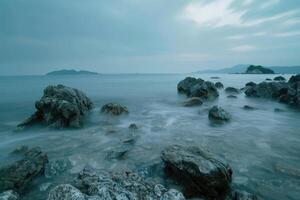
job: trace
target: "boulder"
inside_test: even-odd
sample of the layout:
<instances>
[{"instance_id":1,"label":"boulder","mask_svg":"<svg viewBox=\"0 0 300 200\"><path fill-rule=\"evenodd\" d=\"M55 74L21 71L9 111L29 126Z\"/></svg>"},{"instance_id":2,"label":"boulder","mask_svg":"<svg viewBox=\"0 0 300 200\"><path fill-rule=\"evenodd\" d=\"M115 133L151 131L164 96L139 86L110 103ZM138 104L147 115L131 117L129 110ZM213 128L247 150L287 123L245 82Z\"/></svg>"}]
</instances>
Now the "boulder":
<instances>
[{"instance_id":1,"label":"boulder","mask_svg":"<svg viewBox=\"0 0 300 200\"><path fill-rule=\"evenodd\" d=\"M87 113L92 107L92 103L90 99L82 92L76 89L68 87L61 85L55 86L49 86L44 90L44 94L40 100L35 103L35 106L37 110L34 114L17 126L20 130L31 126L37 124L45 124L43 125L59 128L69 127L74 128L78 128L82 126L84 118Z\"/></svg>"},{"instance_id":2,"label":"boulder","mask_svg":"<svg viewBox=\"0 0 300 200\"><path fill-rule=\"evenodd\" d=\"M196 97L190 97L192 98L188 98L187 100L183 102L183 106L187 107L196 106L202 105L203 103L201 99L202 98Z\"/></svg>"},{"instance_id":3,"label":"boulder","mask_svg":"<svg viewBox=\"0 0 300 200\"><path fill-rule=\"evenodd\" d=\"M80 191L76 188L71 185L67 184L61 184L63 185L59 185L52 189L49 194L47 200L86 200L85 195L80 192L82 191Z\"/></svg>"},{"instance_id":4,"label":"boulder","mask_svg":"<svg viewBox=\"0 0 300 200\"><path fill-rule=\"evenodd\" d=\"M216 88L220 89L224 88L224 85L220 82L216 82L215 85Z\"/></svg>"},{"instance_id":5,"label":"boulder","mask_svg":"<svg viewBox=\"0 0 300 200\"><path fill-rule=\"evenodd\" d=\"M180 185L184 188L184 194L188 197L205 197L209 199L222 199L230 189L230 185L232 173L231 167L225 162L218 158L214 155L199 148L195 146L190 146L186 147L178 145L173 145L168 147L162 152L161 157L165 164L165 170L167 175L174 179L178 181Z\"/></svg>"},{"instance_id":6,"label":"boulder","mask_svg":"<svg viewBox=\"0 0 300 200\"><path fill-rule=\"evenodd\" d=\"M245 110L255 110L255 108L251 106L247 105L244 105L243 108Z\"/></svg>"},{"instance_id":7,"label":"boulder","mask_svg":"<svg viewBox=\"0 0 300 200\"><path fill-rule=\"evenodd\" d=\"M294 84L300 82L300 74L298 74L296 75L291 77L288 82L290 84Z\"/></svg>"},{"instance_id":8,"label":"boulder","mask_svg":"<svg viewBox=\"0 0 300 200\"><path fill-rule=\"evenodd\" d=\"M160 200L163 198L167 200L171 199L168 197L176 197L171 200L183 200L185 199L181 193L175 190L168 190L161 185L157 185L152 182L147 181L137 174L131 171L126 170L126 171L113 172L109 172L105 170L96 170L89 167L85 167L79 174L75 179L73 185L77 188L83 193L90 196L97 196L101 199L126 200L150 200L148 199L156 200Z\"/></svg>"},{"instance_id":9,"label":"boulder","mask_svg":"<svg viewBox=\"0 0 300 200\"><path fill-rule=\"evenodd\" d=\"M240 90L236 88L232 87L227 87L225 90L225 92L232 94L239 94L240 92Z\"/></svg>"},{"instance_id":10,"label":"boulder","mask_svg":"<svg viewBox=\"0 0 300 200\"><path fill-rule=\"evenodd\" d=\"M266 78L266 81L272 81L272 79L268 78Z\"/></svg>"},{"instance_id":11,"label":"boulder","mask_svg":"<svg viewBox=\"0 0 300 200\"><path fill-rule=\"evenodd\" d=\"M277 76L272 80L277 81L286 81L286 79L282 76Z\"/></svg>"},{"instance_id":12,"label":"boulder","mask_svg":"<svg viewBox=\"0 0 300 200\"><path fill-rule=\"evenodd\" d=\"M135 123L131 123L133 124L130 124L128 128L132 130L137 130L138 128L138 127Z\"/></svg>"},{"instance_id":13,"label":"boulder","mask_svg":"<svg viewBox=\"0 0 300 200\"><path fill-rule=\"evenodd\" d=\"M19 200L19 195L15 192L13 190L9 190L7 191L6 191L2 193L0 193L0 200Z\"/></svg>"},{"instance_id":14,"label":"boulder","mask_svg":"<svg viewBox=\"0 0 300 200\"><path fill-rule=\"evenodd\" d=\"M208 81L205 81L199 78L199 79L194 78L190 77L188 77L178 83L177 88L177 89L179 93L183 93L187 95L187 97L198 97L202 99L203 100L212 100L218 97L219 95L217 89L213 83Z\"/></svg>"},{"instance_id":15,"label":"boulder","mask_svg":"<svg viewBox=\"0 0 300 200\"><path fill-rule=\"evenodd\" d=\"M229 121L231 119L231 115L228 113L222 108L221 107L213 106L209 111L209 112L208 116L210 120L217 121Z\"/></svg>"},{"instance_id":16,"label":"boulder","mask_svg":"<svg viewBox=\"0 0 300 200\"><path fill-rule=\"evenodd\" d=\"M105 150L107 160L108 159L120 159L124 158L125 155L130 151L130 147L126 145L120 145L113 147L109 147L109 148ZM130 143L128 142L122 142L125 143Z\"/></svg>"},{"instance_id":17,"label":"boulder","mask_svg":"<svg viewBox=\"0 0 300 200\"><path fill-rule=\"evenodd\" d=\"M42 152L40 148L38 146L27 151L22 159L15 162L4 167L0 169L0 192L8 190L13 190L18 192L22 192L22 191L33 179L42 174L44 174L45 165L48 163L48 158L46 153Z\"/></svg>"},{"instance_id":18,"label":"boulder","mask_svg":"<svg viewBox=\"0 0 300 200\"><path fill-rule=\"evenodd\" d=\"M124 114L128 114L129 112L127 107L123 105L116 103L107 103L109 104L105 104L101 109L101 112L104 113L105 113L117 116L118 115Z\"/></svg>"},{"instance_id":19,"label":"boulder","mask_svg":"<svg viewBox=\"0 0 300 200\"><path fill-rule=\"evenodd\" d=\"M252 82L249 82L244 85L247 87L252 87L256 86L256 83Z\"/></svg>"}]
</instances>

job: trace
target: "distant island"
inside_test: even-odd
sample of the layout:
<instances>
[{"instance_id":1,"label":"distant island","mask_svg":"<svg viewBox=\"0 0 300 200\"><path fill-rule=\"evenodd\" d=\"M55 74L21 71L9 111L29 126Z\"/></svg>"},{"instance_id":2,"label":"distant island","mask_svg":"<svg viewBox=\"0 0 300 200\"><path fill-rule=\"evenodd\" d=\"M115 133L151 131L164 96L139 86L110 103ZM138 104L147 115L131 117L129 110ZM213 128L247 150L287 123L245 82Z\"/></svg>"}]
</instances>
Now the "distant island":
<instances>
[{"instance_id":1,"label":"distant island","mask_svg":"<svg viewBox=\"0 0 300 200\"><path fill-rule=\"evenodd\" d=\"M247 74L275 74L275 72L274 71L270 69L259 65L255 66L256 65L250 65L245 72Z\"/></svg>"},{"instance_id":2,"label":"distant island","mask_svg":"<svg viewBox=\"0 0 300 200\"><path fill-rule=\"evenodd\" d=\"M228 74L241 73L245 73L247 69L251 64L240 64L232 67L225 68L213 70L203 70L195 72L197 73L202 73L221 74ZM278 74L295 74L300 73L300 66L268 66L267 68L272 70L273 71Z\"/></svg>"},{"instance_id":3,"label":"distant island","mask_svg":"<svg viewBox=\"0 0 300 200\"><path fill-rule=\"evenodd\" d=\"M83 70L79 70L79 71L71 69L72 70L68 70L64 69L63 70L59 70L50 72L45 75L98 75L99 73Z\"/></svg>"}]
</instances>

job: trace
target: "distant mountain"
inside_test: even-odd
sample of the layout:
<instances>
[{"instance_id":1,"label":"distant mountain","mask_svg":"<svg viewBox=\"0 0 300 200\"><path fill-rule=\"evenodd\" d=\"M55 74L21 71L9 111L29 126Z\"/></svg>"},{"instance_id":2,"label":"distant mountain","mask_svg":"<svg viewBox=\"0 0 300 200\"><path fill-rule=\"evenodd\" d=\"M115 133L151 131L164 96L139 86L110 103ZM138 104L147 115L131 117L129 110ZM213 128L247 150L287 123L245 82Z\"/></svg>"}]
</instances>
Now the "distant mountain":
<instances>
[{"instance_id":1,"label":"distant mountain","mask_svg":"<svg viewBox=\"0 0 300 200\"><path fill-rule=\"evenodd\" d=\"M250 64L240 64L232 67L213 70L202 70L195 73L205 73L220 74L224 74L241 73L245 73ZM300 66L272 66L267 68L272 69L275 73L280 74L295 74L300 73Z\"/></svg>"},{"instance_id":2,"label":"distant mountain","mask_svg":"<svg viewBox=\"0 0 300 200\"><path fill-rule=\"evenodd\" d=\"M70 69L72 70L68 70L62 69L64 70L59 70L50 72L45 75L98 75L99 73L89 71L83 70L75 71L77 70Z\"/></svg>"}]
</instances>

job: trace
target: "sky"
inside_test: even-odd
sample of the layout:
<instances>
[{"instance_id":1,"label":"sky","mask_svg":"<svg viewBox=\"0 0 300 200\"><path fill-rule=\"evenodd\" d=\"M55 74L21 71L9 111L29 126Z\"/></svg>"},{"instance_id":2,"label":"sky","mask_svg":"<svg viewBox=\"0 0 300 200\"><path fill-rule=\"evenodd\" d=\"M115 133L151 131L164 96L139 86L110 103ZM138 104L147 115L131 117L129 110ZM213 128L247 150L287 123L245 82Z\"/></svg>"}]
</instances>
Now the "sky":
<instances>
[{"instance_id":1,"label":"sky","mask_svg":"<svg viewBox=\"0 0 300 200\"><path fill-rule=\"evenodd\" d=\"M238 64L258 64L266 66L287 66L300 65L300 0L142 0L7 0L0 0L0 75L44 74L50 71L62 69L78 69L94 71L102 73L184 73L207 69L217 69L232 66Z\"/></svg>"}]
</instances>

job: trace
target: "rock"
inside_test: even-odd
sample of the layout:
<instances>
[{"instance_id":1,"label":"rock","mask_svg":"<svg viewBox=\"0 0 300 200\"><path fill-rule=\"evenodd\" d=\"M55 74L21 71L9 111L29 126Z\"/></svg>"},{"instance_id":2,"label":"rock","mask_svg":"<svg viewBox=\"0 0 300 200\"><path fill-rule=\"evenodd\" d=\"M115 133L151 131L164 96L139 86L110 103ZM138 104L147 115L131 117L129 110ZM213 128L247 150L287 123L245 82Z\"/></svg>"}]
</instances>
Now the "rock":
<instances>
[{"instance_id":1,"label":"rock","mask_svg":"<svg viewBox=\"0 0 300 200\"><path fill-rule=\"evenodd\" d=\"M124 145L118 145L120 146L112 147L111 147L105 151L106 153L106 158L109 159L120 159L124 158L125 155L129 152L130 148L128 146Z\"/></svg>"},{"instance_id":2,"label":"rock","mask_svg":"<svg viewBox=\"0 0 300 200\"><path fill-rule=\"evenodd\" d=\"M47 200L86 200L84 194L83 194L76 188L71 185L67 184L61 184L63 185L59 185L52 189L49 194Z\"/></svg>"},{"instance_id":3,"label":"rock","mask_svg":"<svg viewBox=\"0 0 300 200\"><path fill-rule=\"evenodd\" d=\"M247 82L245 86L248 87L252 87L256 86L256 83L252 82L248 82L248 84Z\"/></svg>"},{"instance_id":4,"label":"rock","mask_svg":"<svg viewBox=\"0 0 300 200\"><path fill-rule=\"evenodd\" d=\"M212 79L220 79L220 77L215 77L217 76L213 77L209 77Z\"/></svg>"},{"instance_id":5,"label":"rock","mask_svg":"<svg viewBox=\"0 0 300 200\"><path fill-rule=\"evenodd\" d=\"M284 110L279 108L276 108L275 107L274 112L284 112Z\"/></svg>"},{"instance_id":6,"label":"rock","mask_svg":"<svg viewBox=\"0 0 300 200\"><path fill-rule=\"evenodd\" d=\"M196 106L202 105L203 103L201 99L202 98L196 97L190 97L192 98L188 98L187 100L183 102L183 106L187 107Z\"/></svg>"},{"instance_id":7,"label":"rock","mask_svg":"<svg viewBox=\"0 0 300 200\"><path fill-rule=\"evenodd\" d=\"M19 200L19 195L15 192L13 190L10 190L6 191L0 194L0 200Z\"/></svg>"},{"instance_id":8,"label":"rock","mask_svg":"<svg viewBox=\"0 0 300 200\"><path fill-rule=\"evenodd\" d=\"M0 192L7 190L14 190L18 192L22 191L35 177L44 173L45 166L48 162L48 158L46 153L42 152L40 148L36 147L29 150L25 153L24 158L0 169Z\"/></svg>"},{"instance_id":9,"label":"rock","mask_svg":"<svg viewBox=\"0 0 300 200\"><path fill-rule=\"evenodd\" d=\"M109 104L105 104L101 109L101 112L104 113L115 115L128 114L129 112L127 107L123 105L116 103L107 103Z\"/></svg>"},{"instance_id":10,"label":"rock","mask_svg":"<svg viewBox=\"0 0 300 200\"><path fill-rule=\"evenodd\" d=\"M258 200L258 197L257 196L244 191L235 191L233 192L232 193L232 197L229 199L236 200Z\"/></svg>"},{"instance_id":11,"label":"rock","mask_svg":"<svg viewBox=\"0 0 300 200\"><path fill-rule=\"evenodd\" d=\"M215 85L216 88L220 89L224 88L224 85L220 82L216 82Z\"/></svg>"},{"instance_id":12,"label":"rock","mask_svg":"<svg viewBox=\"0 0 300 200\"><path fill-rule=\"evenodd\" d=\"M234 99L239 98L237 96L233 95L228 95L227 98L232 98Z\"/></svg>"},{"instance_id":13,"label":"rock","mask_svg":"<svg viewBox=\"0 0 300 200\"><path fill-rule=\"evenodd\" d=\"M255 110L255 108L251 106L247 105L244 105L243 108L245 110Z\"/></svg>"},{"instance_id":14,"label":"rock","mask_svg":"<svg viewBox=\"0 0 300 200\"><path fill-rule=\"evenodd\" d=\"M298 74L296 75L291 77L288 82L290 84L294 84L300 82L300 74Z\"/></svg>"},{"instance_id":15,"label":"rock","mask_svg":"<svg viewBox=\"0 0 300 200\"><path fill-rule=\"evenodd\" d=\"M60 160L52 161L46 164L45 169L45 177L48 178L52 178L61 174L67 170L68 166L72 165L71 164L69 160L63 159L64 160Z\"/></svg>"},{"instance_id":16,"label":"rock","mask_svg":"<svg viewBox=\"0 0 300 200\"><path fill-rule=\"evenodd\" d=\"M188 77L178 83L177 88L178 92L186 94L189 97L198 97L202 99L203 100L212 100L218 97L219 95L217 89L213 83L208 81L205 81L201 79L191 78L193 77Z\"/></svg>"},{"instance_id":17,"label":"rock","mask_svg":"<svg viewBox=\"0 0 300 200\"><path fill-rule=\"evenodd\" d=\"M278 76L273 79L275 81L286 81L286 79L282 76Z\"/></svg>"},{"instance_id":18,"label":"rock","mask_svg":"<svg viewBox=\"0 0 300 200\"><path fill-rule=\"evenodd\" d=\"M82 92L76 89L68 87L61 85L55 86L49 86L44 90L44 94L42 98L34 104L37 110L31 117L30 117L17 126L20 130L31 126L37 124L45 124L43 125L59 128L69 127L74 128L78 128L82 127L84 118L87 113L92 107L92 103L90 99Z\"/></svg>"},{"instance_id":19,"label":"rock","mask_svg":"<svg viewBox=\"0 0 300 200\"><path fill-rule=\"evenodd\" d=\"M222 199L230 188L230 185L232 173L230 166L226 163L217 158L213 155L200 149L199 147L191 146L186 147L178 145L174 145L166 148L162 153L161 157L165 164L165 170L168 176L172 177L180 183L182 187L184 187L185 192L184 192L187 197L201 197L203 196L209 199Z\"/></svg>"},{"instance_id":20,"label":"rock","mask_svg":"<svg viewBox=\"0 0 300 200\"><path fill-rule=\"evenodd\" d=\"M128 128L132 130L137 130L138 128L138 127L135 123L131 123L133 124L130 124Z\"/></svg>"},{"instance_id":21,"label":"rock","mask_svg":"<svg viewBox=\"0 0 300 200\"><path fill-rule=\"evenodd\" d=\"M109 172L104 170L97 170L87 167L83 171L82 170L74 181L74 186L80 190L83 193L90 196L98 196L101 198L99 199L116 200L160 200L161 198L171 196L171 192L176 198L180 197L180 193L177 191L168 191L161 185L156 185L152 182L147 181L134 172L128 171ZM184 196L183 198L179 198L180 200L184 200Z\"/></svg>"},{"instance_id":22,"label":"rock","mask_svg":"<svg viewBox=\"0 0 300 200\"><path fill-rule=\"evenodd\" d=\"M13 154L25 154L29 149L30 148L26 145L22 145L18 147L11 152Z\"/></svg>"},{"instance_id":23,"label":"rock","mask_svg":"<svg viewBox=\"0 0 300 200\"><path fill-rule=\"evenodd\" d=\"M240 90L236 88L232 87L227 87L225 90L225 92L233 94L239 94L240 92Z\"/></svg>"},{"instance_id":24,"label":"rock","mask_svg":"<svg viewBox=\"0 0 300 200\"><path fill-rule=\"evenodd\" d=\"M162 200L185 200L185 197L182 195L183 194L174 189L170 189L168 192L164 193L164 195L159 199Z\"/></svg>"},{"instance_id":25,"label":"rock","mask_svg":"<svg viewBox=\"0 0 300 200\"><path fill-rule=\"evenodd\" d=\"M272 81L272 79L268 78L266 78L266 81Z\"/></svg>"},{"instance_id":26,"label":"rock","mask_svg":"<svg viewBox=\"0 0 300 200\"><path fill-rule=\"evenodd\" d=\"M247 69L245 73L248 74L274 74L274 71L272 70L259 65L258 66L252 65L250 65Z\"/></svg>"},{"instance_id":27,"label":"rock","mask_svg":"<svg viewBox=\"0 0 300 200\"><path fill-rule=\"evenodd\" d=\"M223 109L221 107L213 106L209 111L209 112L208 116L210 120L223 121L227 121L231 119L231 117L229 113L228 113Z\"/></svg>"},{"instance_id":28,"label":"rock","mask_svg":"<svg viewBox=\"0 0 300 200\"><path fill-rule=\"evenodd\" d=\"M47 182L46 183L42 183L39 187L39 190L42 192L47 191L50 187L52 184L53 183Z\"/></svg>"}]
</instances>

